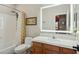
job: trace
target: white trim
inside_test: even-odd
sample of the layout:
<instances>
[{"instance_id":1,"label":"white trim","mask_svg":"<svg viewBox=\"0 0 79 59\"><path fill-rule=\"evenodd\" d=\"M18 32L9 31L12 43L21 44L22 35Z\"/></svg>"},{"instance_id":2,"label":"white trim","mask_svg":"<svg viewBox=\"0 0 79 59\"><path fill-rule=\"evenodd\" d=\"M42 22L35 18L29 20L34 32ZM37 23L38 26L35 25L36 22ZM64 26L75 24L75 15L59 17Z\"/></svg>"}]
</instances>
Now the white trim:
<instances>
[{"instance_id":1,"label":"white trim","mask_svg":"<svg viewBox=\"0 0 79 59\"><path fill-rule=\"evenodd\" d=\"M58 6L63 4L57 4L55 5L50 5L42 7L40 8L43 9L53 7Z\"/></svg>"},{"instance_id":2,"label":"white trim","mask_svg":"<svg viewBox=\"0 0 79 59\"><path fill-rule=\"evenodd\" d=\"M70 8L70 30L73 34L73 15L74 17L73 12L73 5L71 3Z\"/></svg>"},{"instance_id":3,"label":"white trim","mask_svg":"<svg viewBox=\"0 0 79 59\"><path fill-rule=\"evenodd\" d=\"M73 33L70 31L63 31L51 30L41 30L41 32L53 32L64 33Z\"/></svg>"},{"instance_id":4,"label":"white trim","mask_svg":"<svg viewBox=\"0 0 79 59\"><path fill-rule=\"evenodd\" d=\"M42 8L40 8L40 30L42 30Z\"/></svg>"},{"instance_id":5,"label":"white trim","mask_svg":"<svg viewBox=\"0 0 79 59\"><path fill-rule=\"evenodd\" d=\"M69 30L69 10L67 10L67 18L66 16L67 20L66 25L67 30Z\"/></svg>"},{"instance_id":6,"label":"white trim","mask_svg":"<svg viewBox=\"0 0 79 59\"><path fill-rule=\"evenodd\" d=\"M76 33L79 34L78 23L79 19L78 21L78 15L79 13L77 9L75 13L76 13L78 14L74 17L77 17L76 22L77 20L77 29L76 27L77 31ZM78 8L77 4L75 7Z\"/></svg>"}]
</instances>

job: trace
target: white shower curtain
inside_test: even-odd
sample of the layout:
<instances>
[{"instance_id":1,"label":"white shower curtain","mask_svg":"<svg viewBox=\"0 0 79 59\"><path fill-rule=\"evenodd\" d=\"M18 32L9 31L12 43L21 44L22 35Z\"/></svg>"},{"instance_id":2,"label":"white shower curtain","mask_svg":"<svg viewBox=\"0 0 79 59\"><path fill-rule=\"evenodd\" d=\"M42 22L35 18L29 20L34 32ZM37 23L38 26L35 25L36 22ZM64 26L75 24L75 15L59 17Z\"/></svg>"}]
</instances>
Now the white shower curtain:
<instances>
[{"instance_id":1,"label":"white shower curtain","mask_svg":"<svg viewBox=\"0 0 79 59\"><path fill-rule=\"evenodd\" d=\"M17 28L17 39L18 39L20 44L24 43L24 40L26 36L26 31L25 18L25 13L23 12L19 12L18 15Z\"/></svg>"}]
</instances>

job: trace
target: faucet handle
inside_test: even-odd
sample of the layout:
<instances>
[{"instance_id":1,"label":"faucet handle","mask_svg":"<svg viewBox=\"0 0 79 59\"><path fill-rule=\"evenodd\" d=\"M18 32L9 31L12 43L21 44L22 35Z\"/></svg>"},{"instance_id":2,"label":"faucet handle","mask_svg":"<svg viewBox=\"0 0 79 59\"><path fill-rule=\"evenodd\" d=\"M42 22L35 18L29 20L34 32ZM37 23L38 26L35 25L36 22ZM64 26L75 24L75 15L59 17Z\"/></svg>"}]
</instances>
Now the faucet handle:
<instances>
[{"instance_id":1,"label":"faucet handle","mask_svg":"<svg viewBox=\"0 0 79 59\"><path fill-rule=\"evenodd\" d=\"M79 50L79 45L75 46L72 47L75 48L78 52Z\"/></svg>"}]
</instances>

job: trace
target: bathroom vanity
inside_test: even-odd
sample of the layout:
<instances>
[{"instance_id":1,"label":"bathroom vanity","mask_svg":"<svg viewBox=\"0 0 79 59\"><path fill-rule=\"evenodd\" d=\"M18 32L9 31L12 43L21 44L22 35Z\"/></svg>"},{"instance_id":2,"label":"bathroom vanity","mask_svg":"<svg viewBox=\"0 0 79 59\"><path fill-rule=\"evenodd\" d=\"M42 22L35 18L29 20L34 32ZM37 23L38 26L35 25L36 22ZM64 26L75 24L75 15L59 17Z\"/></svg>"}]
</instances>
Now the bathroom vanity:
<instances>
[{"instance_id":1,"label":"bathroom vanity","mask_svg":"<svg viewBox=\"0 0 79 59\"><path fill-rule=\"evenodd\" d=\"M44 7L41 8L40 13L41 18L40 21L40 31L43 32L52 33L54 36L54 33L63 34L65 35L66 34L70 35L68 34L72 34L76 33L76 30L78 33L78 29L75 28L79 27L77 25L78 19L77 19L79 15L78 14L78 10L76 12L72 12L74 11L74 5L65 4L67 5L63 4L65 5L52 5ZM68 39L64 38L64 40L61 36L61 39L59 38L46 37L49 35L45 36L44 34L44 36L40 36L33 38L32 43L33 43L32 46L32 53L35 54L77 54L77 49L79 52L79 45L78 40L75 40L76 39L78 38L75 38L73 41L72 39ZM78 7L77 10L78 9L79 9ZM75 36L76 37L76 34Z\"/></svg>"},{"instance_id":2,"label":"bathroom vanity","mask_svg":"<svg viewBox=\"0 0 79 59\"><path fill-rule=\"evenodd\" d=\"M33 54L76 54L76 50L71 49L58 46L48 44L44 43L37 42L33 42L32 51Z\"/></svg>"},{"instance_id":3,"label":"bathroom vanity","mask_svg":"<svg viewBox=\"0 0 79 59\"><path fill-rule=\"evenodd\" d=\"M32 46L32 54L76 54L77 53L75 49L74 50L73 46L76 46L75 43L77 44L77 42L73 42L73 44L71 41L71 45L67 45L69 42L68 43L65 41L58 39L60 40L54 39L50 38L52 39L49 38L49 40L47 37L43 37L39 36L39 37L34 38L32 42L33 43ZM63 43L60 42L61 40L62 42ZM52 40L52 41L51 42L51 40Z\"/></svg>"}]
</instances>

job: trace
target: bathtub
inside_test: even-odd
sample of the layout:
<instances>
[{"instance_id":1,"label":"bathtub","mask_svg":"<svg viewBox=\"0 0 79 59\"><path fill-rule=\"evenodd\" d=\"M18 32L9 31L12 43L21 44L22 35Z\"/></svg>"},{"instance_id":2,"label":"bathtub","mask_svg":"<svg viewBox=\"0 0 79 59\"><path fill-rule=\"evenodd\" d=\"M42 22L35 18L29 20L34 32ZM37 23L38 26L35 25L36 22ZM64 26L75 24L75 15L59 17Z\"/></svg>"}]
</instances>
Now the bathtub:
<instances>
[{"instance_id":1,"label":"bathtub","mask_svg":"<svg viewBox=\"0 0 79 59\"><path fill-rule=\"evenodd\" d=\"M13 45L8 47L1 50L0 49L0 54L14 54L14 50L16 46L15 44Z\"/></svg>"},{"instance_id":2,"label":"bathtub","mask_svg":"<svg viewBox=\"0 0 79 59\"><path fill-rule=\"evenodd\" d=\"M19 41L13 38L14 39L6 39L0 38L0 54L14 54L15 53L14 50L16 47L16 46L20 45Z\"/></svg>"},{"instance_id":3,"label":"bathtub","mask_svg":"<svg viewBox=\"0 0 79 59\"><path fill-rule=\"evenodd\" d=\"M2 39L0 39L0 54L14 54L14 50L17 45L15 41L11 41Z\"/></svg>"}]
</instances>

